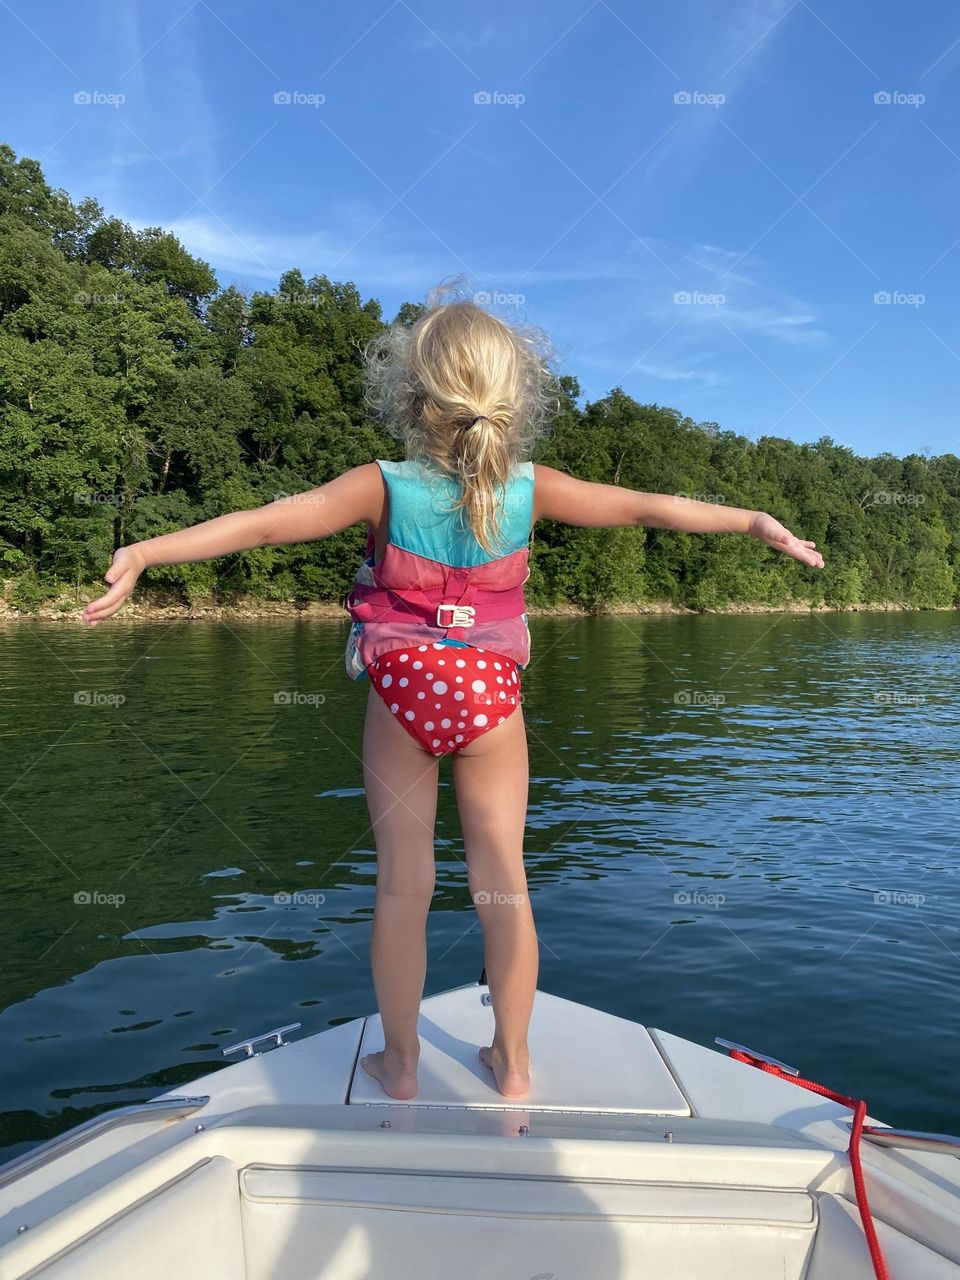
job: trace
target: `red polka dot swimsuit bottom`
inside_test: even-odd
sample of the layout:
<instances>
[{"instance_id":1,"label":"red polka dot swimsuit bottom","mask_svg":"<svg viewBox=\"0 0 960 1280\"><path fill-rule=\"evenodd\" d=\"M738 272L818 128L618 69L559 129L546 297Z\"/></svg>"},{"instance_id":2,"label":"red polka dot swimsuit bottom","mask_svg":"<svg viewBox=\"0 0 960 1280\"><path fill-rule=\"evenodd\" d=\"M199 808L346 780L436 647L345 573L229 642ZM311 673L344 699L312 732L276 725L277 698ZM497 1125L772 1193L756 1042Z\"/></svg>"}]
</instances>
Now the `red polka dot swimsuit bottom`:
<instances>
[{"instance_id":1,"label":"red polka dot swimsuit bottom","mask_svg":"<svg viewBox=\"0 0 960 1280\"><path fill-rule=\"evenodd\" d=\"M425 751L437 757L455 752L507 719L520 703L520 680L516 663L503 655L477 647L463 647L435 643L387 652L366 669L374 689L397 719Z\"/></svg>"}]
</instances>

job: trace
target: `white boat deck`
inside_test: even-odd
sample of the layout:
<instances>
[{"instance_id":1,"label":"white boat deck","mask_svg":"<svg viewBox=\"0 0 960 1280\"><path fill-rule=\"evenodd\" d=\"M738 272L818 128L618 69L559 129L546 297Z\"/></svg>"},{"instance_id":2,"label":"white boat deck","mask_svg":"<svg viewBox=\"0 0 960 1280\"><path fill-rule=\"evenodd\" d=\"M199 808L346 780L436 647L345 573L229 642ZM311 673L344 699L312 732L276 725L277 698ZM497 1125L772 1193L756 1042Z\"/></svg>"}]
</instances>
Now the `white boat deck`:
<instances>
[{"instance_id":1,"label":"white boat deck","mask_svg":"<svg viewBox=\"0 0 960 1280\"><path fill-rule=\"evenodd\" d=\"M467 1000L462 988L425 1000L418 1025L421 1047L418 1096L404 1105L578 1111L689 1116L691 1109L646 1028L638 1024L538 991L530 1024L531 1090L523 1099L505 1099L497 1090L492 1072L479 1061L478 1046L491 1044L494 1027L493 1008L484 1001L489 989L478 986ZM398 1104L386 1096L380 1085L357 1064L349 1095L350 1104ZM383 1031L379 1015L366 1020L359 1056L384 1048Z\"/></svg>"}]
</instances>

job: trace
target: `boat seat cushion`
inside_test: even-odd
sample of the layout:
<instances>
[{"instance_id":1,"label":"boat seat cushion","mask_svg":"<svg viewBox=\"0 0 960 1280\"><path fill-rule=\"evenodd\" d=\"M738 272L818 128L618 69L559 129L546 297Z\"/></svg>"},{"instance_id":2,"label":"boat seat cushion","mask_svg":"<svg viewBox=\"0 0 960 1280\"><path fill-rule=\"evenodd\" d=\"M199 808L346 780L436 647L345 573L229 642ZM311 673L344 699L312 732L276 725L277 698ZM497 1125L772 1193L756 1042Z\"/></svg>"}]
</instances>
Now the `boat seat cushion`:
<instances>
[{"instance_id":1,"label":"boat seat cushion","mask_svg":"<svg viewBox=\"0 0 960 1280\"><path fill-rule=\"evenodd\" d=\"M131 1275L136 1280L246 1280L237 1168L230 1160L218 1155L200 1163L140 1200L121 1208L51 1260L27 1273L48 1280L87 1280Z\"/></svg>"},{"instance_id":2,"label":"boat seat cushion","mask_svg":"<svg viewBox=\"0 0 960 1280\"><path fill-rule=\"evenodd\" d=\"M836 1195L823 1194L818 1197L820 1224L806 1280L876 1280L857 1206ZM892 1277L908 1280L960 1280L960 1267L886 1224L876 1220L877 1235Z\"/></svg>"},{"instance_id":3,"label":"boat seat cushion","mask_svg":"<svg viewBox=\"0 0 960 1280\"><path fill-rule=\"evenodd\" d=\"M805 1191L603 1183L362 1170L289 1168L250 1166L241 1171L240 1181L248 1280L393 1280L450 1280L450 1276L552 1276L575 1280L629 1276L633 1280L699 1280L708 1275L714 1280L801 1280L816 1228L814 1201Z\"/></svg>"}]
</instances>

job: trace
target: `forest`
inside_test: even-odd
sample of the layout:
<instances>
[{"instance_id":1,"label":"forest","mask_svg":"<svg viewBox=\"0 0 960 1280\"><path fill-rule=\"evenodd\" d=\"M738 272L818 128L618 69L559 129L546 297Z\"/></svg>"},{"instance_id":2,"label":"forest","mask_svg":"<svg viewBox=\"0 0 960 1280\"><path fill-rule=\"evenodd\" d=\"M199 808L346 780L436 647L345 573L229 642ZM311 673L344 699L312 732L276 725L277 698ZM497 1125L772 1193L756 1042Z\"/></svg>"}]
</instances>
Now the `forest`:
<instances>
[{"instance_id":1,"label":"forest","mask_svg":"<svg viewBox=\"0 0 960 1280\"><path fill-rule=\"evenodd\" d=\"M388 323L376 299L363 300L355 285L288 270L273 291L246 293L220 286L212 269L159 227L136 231L87 197L78 201L48 185L39 163L0 146L0 574L7 603L27 615L48 601L97 595L113 552L120 545L311 488L364 461L402 456L399 442L381 431L363 407L362 345ZM730 535L706 537L651 529L580 529L543 522L533 532L528 600L533 605L573 604L594 612L625 602L660 602L700 610L743 604L779 606L795 601L839 607L892 603L919 608L949 607L955 603L960 537L960 462L953 454L861 457L827 437L807 445L772 436L753 441L713 422L695 422L674 408L638 403L617 386L598 401L584 403L575 377L559 378L559 414L534 459L587 479L767 511L824 549L827 568L816 573L748 538ZM251 551L212 562L150 569L141 584L151 599L225 603L249 598L300 603L343 599L363 551L365 530L358 527L323 541ZM420 313L418 304L404 304L394 321L407 324Z\"/></svg>"}]
</instances>

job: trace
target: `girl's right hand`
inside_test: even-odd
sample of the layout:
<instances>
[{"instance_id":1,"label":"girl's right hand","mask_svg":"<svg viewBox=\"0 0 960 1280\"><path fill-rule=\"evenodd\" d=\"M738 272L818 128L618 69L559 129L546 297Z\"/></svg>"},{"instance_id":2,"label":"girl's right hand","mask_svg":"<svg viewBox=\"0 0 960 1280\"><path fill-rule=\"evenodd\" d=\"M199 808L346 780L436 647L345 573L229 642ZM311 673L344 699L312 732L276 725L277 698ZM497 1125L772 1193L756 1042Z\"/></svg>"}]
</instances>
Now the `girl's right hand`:
<instances>
[{"instance_id":1,"label":"girl's right hand","mask_svg":"<svg viewBox=\"0 0 960 1280\"><path fill-rule=\"evenodd\" d=\"M115 552L111 566L104 576L106 581L111 584L110 590L98 599L87 604L83 613L83 622L92 627L115 614L131 595L140 575L146 567L146 558L136 544L120 548Z\"/></svg>"}]
</instances>

